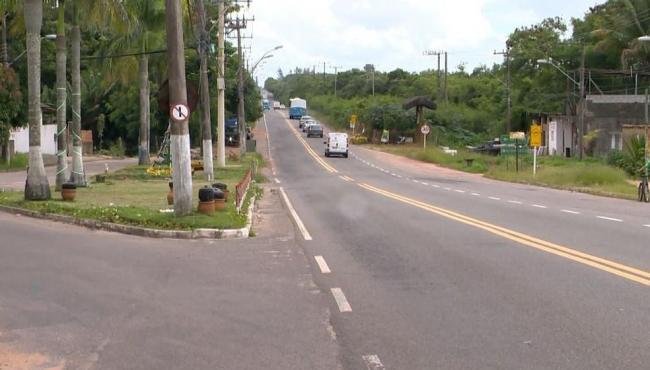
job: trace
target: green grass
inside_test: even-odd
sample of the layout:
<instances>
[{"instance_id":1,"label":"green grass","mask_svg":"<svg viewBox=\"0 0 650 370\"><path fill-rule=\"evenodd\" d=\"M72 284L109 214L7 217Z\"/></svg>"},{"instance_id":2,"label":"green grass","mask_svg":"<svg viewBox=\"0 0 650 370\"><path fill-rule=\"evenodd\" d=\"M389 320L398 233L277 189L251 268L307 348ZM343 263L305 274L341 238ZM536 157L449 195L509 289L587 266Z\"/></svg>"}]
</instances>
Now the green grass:
<instances>
[{"instance_id":1,"label":"green grass","mask_svg":"<svg viewBox=\"0 0 650 370\"><path fill-rule=\"evenodd\" d=\"M543 156L538 158L538 170L535 177L532 173L532 156L525 156L520 159L519 172L516 172L515 157L505 157L485 155L470 152L459 148L457 156L452 156L435 147L428 148L425 152L421 147L414 145L373 145L372 148L422 161L436 164L445 167L472 173L484 174L486 177L504 181L516 182L601 195L630 199L636 199L636 179L629 178L623 170L607 165L603 162L595 159L586 159L582 161L560 157ZM472 165L468 166L465 159L473 159Z\"/></svg>"},{"instance_id":2,"label":"green grass","mask_svg":"<svg viewBox=\"0 0 650 370\"><path fill-rule=\"evenodd\" d=\"M0 161L0 172L13 171L24 170L27 168L28 160L28 155L24 153L17 153L11 157L11 161L8 163L4 160Z\"/></svg>"},{"instance_id":3,"label":"green grass","mask_svg":"<svg viewBox=\"0 0 650 370\"><path fill-rule=\"evenodd\" d=\"M0 193L0 204L12 206L47 213L63 214L81 218L139 226L164 229L187 230L201 228L239 228L246 225L246 212L237 213L234 205L236 183L243 177L253 157L248 155L242 163L230 163L226 169L215 169L215 182L227 183L230 194L226 209L209 216L193 212L190 216L176 217L171 213L163 213L159 210L171 208L167 203L166 197L169 190L167 178L150 177L146 172L146 166L131 166L116 172L108 176L105 183L92 183L90 187L77 189L76 202L67 202L57 199L42 202L24 201L22 192L12 192ZM197 172L193 178L193 203L195 211L198 203L198 189L209 183L202 179L202 172ZM250 192L243 209L246 210L250 202L250 196L255 190ZM58 192L52 195L59 198Z\"/></svg>"}]
</instances>

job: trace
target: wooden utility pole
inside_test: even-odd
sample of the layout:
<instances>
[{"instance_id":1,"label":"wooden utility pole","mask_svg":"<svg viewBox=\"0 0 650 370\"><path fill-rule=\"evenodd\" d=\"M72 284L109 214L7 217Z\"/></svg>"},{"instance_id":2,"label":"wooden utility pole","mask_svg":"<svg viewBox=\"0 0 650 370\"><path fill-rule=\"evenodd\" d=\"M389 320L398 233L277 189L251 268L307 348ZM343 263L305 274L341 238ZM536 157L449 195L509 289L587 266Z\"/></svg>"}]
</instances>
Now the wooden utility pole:
<instances>
[{"instance_id":1,"label":"wooden utility pole","mask_svg":"<svg viewBox=\"0 0 650 370\"><path fill-rule=\"evenodd\" d=\"M444 96L445 102L448 102L448 54L445 50L444 54L445 58L445 67L444 86Z\"/></svg>"},{"instance_id":2,"label":"wooden utility pole","mask_svg":"<svg viewBox=\"0 0 650 370\"><path fill-rule=\"evenodd\" d=\"M585 86L585 67L586 47L583 46L581 61L580 74L580 110L579 121L580 131L578 137L579 145L579 159L582 160L584 151L583 138L585 134L585 121L584 123L586 105Z\"/></svg>"},{"instance_id":3,"label":"wooden utility pole","mask_svg":"<svg viewBox=\"0 0 650 370\"><path fill-rule=\"evenodd\" d=\"M241 30L247 28L247 22L255 19L247 19L243 17L241 18L237 17L237 18L229 22L229 29L236 31L238 54L238 120L237 118L240 134L240 147L241 155L246 154L246 145L247 129L245 119L245 115L244 74L242 40Z\"/></svg>"},{"instance_id":4,"label":"wooden utility pole","mask_svg":"<svg viewBox=\"0 0 650 370\"><path fill-rule=\"evenodd\" d=\"M511 45L509 41L506 44L507 47L505 51L498 52L494 51L494 55L502 55L505 57L506 61L507 74L506 79L507 101L507 105L506 120L505 131L507 135L511 130L512 124L511 91L511 70L510 55Z\"/></svg>"},{"instance_id":5,"label":"wooden utility pole","mask_svg":"<svg viewBox=\"0 0 650 370\"><path fill-rule=\"evenodd\" d=\"M185 65L182 14L180 2L176 0L166 0L166 22L168 69L171 129L171 150L173 174L174 210L176 216L183 216L192 213L192 188L190 143L188 122L189 118L185 73Z\"/></svg>"},{"instance_id":6,"label":"wooden utility pole","mask_svg":"<svg viewBox=\"0 0 650 370\"><path fill-rule=\"evenodd\" d=\"M217 35L217 118L217 166L221 168L225 167L225 71L225 59L224 55L225 45L225 7L223 1L218 1L218 8Z\"/></svg>"},{"instance_id":7,"label":"wooden utility pole","mask_svg":"<svg viewBox=\"0 0 650 370\"><path fill-rule=\"evenodd\" d=\"M341 66L332 66L330 67L334 69L334 97L338 96L337 95L337 83L338 69L343 67Z\"/></svg>"}]
</instances>

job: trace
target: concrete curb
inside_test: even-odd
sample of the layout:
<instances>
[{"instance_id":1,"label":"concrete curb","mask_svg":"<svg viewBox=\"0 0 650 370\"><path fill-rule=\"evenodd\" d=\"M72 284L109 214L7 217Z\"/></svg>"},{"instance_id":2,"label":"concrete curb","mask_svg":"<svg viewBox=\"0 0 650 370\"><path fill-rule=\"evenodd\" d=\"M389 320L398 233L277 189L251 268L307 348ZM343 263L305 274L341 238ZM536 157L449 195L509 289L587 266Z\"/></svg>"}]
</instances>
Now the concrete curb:
<instances>
[{"instance_id":1,"label":"concrete curb","mask_svg":"<svg viewBox=\"0 0 650 370\"><path fill-rule=\"evenodd\" d=\"M146 228L137 226L118 224L88 219L81 219L71 216L45 213L2 205L0 205L0 211L15 214L41 219L80 226L95 230L100 230L144 237L153 238L192 239L237 239L250 237L249 236L253 220L253 213L256 197L253 195L250 200L250 204L248 208L246 226L239 229L197 229L189 231L181 230L165 230Z\"/></svg>"}]
</instances>

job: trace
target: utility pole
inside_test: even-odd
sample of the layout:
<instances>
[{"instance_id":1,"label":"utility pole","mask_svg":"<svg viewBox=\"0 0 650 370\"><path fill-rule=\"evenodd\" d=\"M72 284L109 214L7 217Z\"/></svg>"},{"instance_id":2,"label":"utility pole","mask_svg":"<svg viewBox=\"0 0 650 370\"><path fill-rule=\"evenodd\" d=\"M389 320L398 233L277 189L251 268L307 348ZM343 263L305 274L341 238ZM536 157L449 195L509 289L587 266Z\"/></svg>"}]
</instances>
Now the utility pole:
<instances>
[{"instance_id":1,"label":"utility pole","mask_svg":"<svg viewBox=\"0 0 650 370\"><path fill-rule=\"evenodd\" d=\"M236 31L238 54L238 120L237 118L240 134L240 154L243 155L246 153L246 142L247 132L245 118L244 85L244 70L243 59L242 38L247 38L241 35L241 30L245 29L248 21L254 21L254 19L247 19L243 17L241 18L237 17L236 19L229 21L228 29Z\"/></svg>"},{"instance_id":2,"label":"utility pole","mask_svg":"<svg viewBox=\"0 0 650 370\"><path fill-rule=\"evenodd\" d=\"M338 69L343 67L341 66L332 66L330 67L334 69L334 97L338 96L337 95L337 83Z\"/></svg>"},{"instance_id":3,"label":"utility pole","mask_svg":"<svg viewBox=\"0 0 650 370\"><path fill-rule=\"evenodd\" d=\"M225 45L225 7L223 1L218 1L217 38L217 166L221 168L225 167L225 79L224 75L225 67L225 59L224 55Z\"/></svg>"},{"instance_id":4,"label":"utility pole","mask_svg":"<svg viewBox=\"0 0 650 370\"><path fill-rule=\"evenodd\" d=\"M585 115L586 104L585 87L585 65L586 47L583 46L580 71L580 111L579 122L580 130L578 138L579 142L579 159L582 160L583 158L584 147L583 146L583 138L585 134L585 121L584 123Z\"/></svg>"},{"instance_id":5,"label":"utility pole","mask_svg":"<svg viewBox=\"0 0 650 370\"><path fill-rule=\"evenodd\" d=\"M512 117L511 84L511 64L510 60L511 52L510 54L511 46L510 41L506 41L506 46L507 46L505 51L498 52L494 51L494 55L503 55L506 60L506 72L507 74L506 79L507 101L506 123L505 130L506 134L511 131L512 123Z\"/></svg>"},{"instance_id":6,"label":"utility pole","mask_svg":"<svg viewBox=\"0 0 650 370\"><path fill-rule=\"evenodd\" d=\"M187 97L185 73L185 64L182 16L180 2L176 0L166 0L166 28L170 106L171 130L171 150L173 169L172 176L173 180L174 210L176 216L183 216L192 213L192 184L189 127L189 111L187 103Z\"/></svg>"},{"instance_id":7,"label":"utility pole","mask_svg":"<svg viewBox=\"0 0 650 370\"><path fill-rule=\"evenodd\" d=\"M445 58L445 67L444 86L444 96L445 102L448 102L448 89L447 91L448 82L447 84L448 78L448 54L445 50L444 54Z\"/></svg>"},{"instance_id":8,"label":"utility pole","mask_svg":"<svg viewBox=\"0 0 650 370\"><path fill-rule=\"evenodd\" d=\"M200 84L201 127L203 162L203 170L206 181L212 181L214 176L213 170L212 133L210 105L210 99L208 75L208 52L209 36L206 27L207 19L204 2L206 0L196 0L196 9L198 16L198 20L197 25L199 38L198 49L200 60L200 76L199 80Z\"/></svg>"},{"instance_id":9,"label":"utility pole","mask_svg":"<svg viewBox=\"0 0 650 370\"><path fill-rule=\"evenodd\" d=\"M647 165L648 159L648 126L650 118L649 115L649 110L650 100L649 91L646 87L645 92L645 111L644 144L644 173L646 180L648 176L648 169Z\"/></svg>"},{"instance_id":10,"label":"utility pole","mask_svg":"<svg viewBox=\"0 0 650 370\"><path fill-rule=\"evenodd\" d=\"M431 50L427 50L423 52L424 57L425 56L436 56L437 58L437 92L438 90L437 97L437 101L441 101L443 97L442 88L441 65L441 56L444 52ZM445 80L446 81L446 77Z\"/></svg>"}]
</instances>

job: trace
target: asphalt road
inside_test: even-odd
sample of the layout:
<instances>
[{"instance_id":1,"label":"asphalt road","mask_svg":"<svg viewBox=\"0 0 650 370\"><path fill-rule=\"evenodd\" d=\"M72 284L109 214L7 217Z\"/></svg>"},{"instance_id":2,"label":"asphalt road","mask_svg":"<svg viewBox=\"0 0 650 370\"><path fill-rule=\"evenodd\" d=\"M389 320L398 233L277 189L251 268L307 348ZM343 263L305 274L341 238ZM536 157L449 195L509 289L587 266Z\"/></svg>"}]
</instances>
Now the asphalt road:
<instances>
[{"instance_id":1,"label":"asphalt road","mask_svg":"<svg viewBox=\"0 0 650 370\"><path fill-rule=\"evenodd\" d=\"M330 294L329 304L343 367L353 369L649 369L650 358L650 208L643 204L550 189L493 181L354 147L350 158L324 158L322 139L305 139L296 131L297 121L288 121L279 111L266 113L274 167L273 181L285 191L295 209L295 223L320 291Z\"/></svg>"},{"instance_id":2,"label":"asphalt road","mask_svg":"<svg viewBox=\"0 0 650 370\"><path fill-rule=\"evenodd\" d=\"M83 228L0 213L0 370L123 369L251 369L337 369L339 365L338 351L331 327L326 295L317 288L302 248L295 241L292 223L283 209L279 192L268 188L259 205L255 226L258 237L246 240L202 241L156 240L88 230Z\"/></svg>"}]
</instances>

